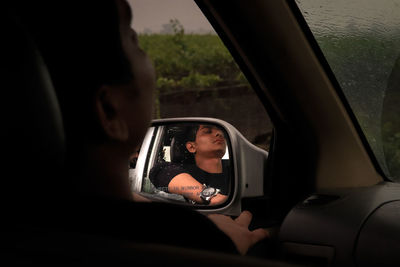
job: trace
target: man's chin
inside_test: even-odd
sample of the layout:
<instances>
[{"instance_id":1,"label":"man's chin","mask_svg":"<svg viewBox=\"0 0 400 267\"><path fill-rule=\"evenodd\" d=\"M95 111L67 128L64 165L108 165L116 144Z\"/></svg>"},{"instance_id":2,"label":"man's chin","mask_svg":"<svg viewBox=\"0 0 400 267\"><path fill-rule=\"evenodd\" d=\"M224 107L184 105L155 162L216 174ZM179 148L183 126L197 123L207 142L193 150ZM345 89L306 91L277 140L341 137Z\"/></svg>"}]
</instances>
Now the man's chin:
<instances>
[{"instance_id":1,"label":"man's chin","mask_svg":"<svg viewBox=\"0 0 400 267\"><path fill-rule=\"evenodd\" d=\"M216 152L217 156L217 157L222 159L222 158L225 154L226 150L224 149L223 150L219 150Z\"/></svg>"}]
</instances>

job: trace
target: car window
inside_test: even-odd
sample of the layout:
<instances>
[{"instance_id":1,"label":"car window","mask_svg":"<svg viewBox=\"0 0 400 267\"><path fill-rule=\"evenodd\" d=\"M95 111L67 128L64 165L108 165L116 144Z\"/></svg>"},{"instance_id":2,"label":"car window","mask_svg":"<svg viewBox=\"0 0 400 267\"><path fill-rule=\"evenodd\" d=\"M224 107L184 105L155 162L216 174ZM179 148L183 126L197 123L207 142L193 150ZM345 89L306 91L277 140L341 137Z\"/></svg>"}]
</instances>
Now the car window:
<instances>
[{"instance_id":1,"label":"car window","mask_svg":"<svg viewBox=\"0 0 400 267\"><path fill-rule=\"evenodd\" d=\"M156 69L157 79L157 87L155 95L154 119L180 117L209 117L221 119L228 122L234 126L252 143L268 151L272 130L272 124L263 106L225 46L195 3L194 1L180 0L128 0L134 8L133 28L138 32L139 44L152 60Z\"/></svg>"},{"instance_id":2,"label":"car window","mask_svg":"<svg viewBox=\"0 0 400 267\"><path fill-rule=\"evenodd\" d=\"M395 181L400 181L400 45L400 1L394 0L338 0L334 1L326 0L295 0L344 93L381 167L387 176Z\"/></svg>"}]
</instances>

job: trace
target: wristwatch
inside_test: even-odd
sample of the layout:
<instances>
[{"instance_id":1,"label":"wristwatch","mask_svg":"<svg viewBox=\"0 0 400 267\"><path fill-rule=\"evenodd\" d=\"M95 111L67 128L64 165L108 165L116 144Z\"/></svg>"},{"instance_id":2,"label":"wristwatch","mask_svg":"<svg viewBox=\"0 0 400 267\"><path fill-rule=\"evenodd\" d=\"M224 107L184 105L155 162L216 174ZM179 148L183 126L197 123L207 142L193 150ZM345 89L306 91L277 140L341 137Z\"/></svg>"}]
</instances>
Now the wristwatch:
<instances>
[{"instance_id":1,"label":"wristwatch","mask_svg":"<svg viewBox=\"0 0 400 267\"><path fill-rule=\"evenodd\" d=\"M209 187L205 185L203 185L203 189L200 194L200 198L203 200L203 204L209 205L210 202L212 198L216 196L220 191L221 190L211 187Z\"/></svg>"}]
</instances>

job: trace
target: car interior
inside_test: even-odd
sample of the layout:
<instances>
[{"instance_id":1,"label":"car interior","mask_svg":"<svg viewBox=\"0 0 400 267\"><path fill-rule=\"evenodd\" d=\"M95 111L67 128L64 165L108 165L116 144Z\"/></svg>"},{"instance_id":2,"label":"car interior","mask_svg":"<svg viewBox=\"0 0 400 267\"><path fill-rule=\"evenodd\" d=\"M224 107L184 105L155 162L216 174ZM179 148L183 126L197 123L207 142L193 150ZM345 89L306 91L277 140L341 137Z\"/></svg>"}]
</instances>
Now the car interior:
<instances>
[{"instance_id":1,"label":"car interior","mask_svg":"<svg viewBox=\"0 0 400 267\"><path fill-rule=\"evenodd\" d=\"M154 266L162 264L187 265L199 266L205 264L217 266L228 264L232 266L292 266L281 262L260 260L255 258L248 258L227 254L156 244L149 244L137 243L106 236L77 232L67 232L44 225L31 224L29 216L42 216L44 211L40 210L41 201L50 201L33 195L40 194L40 190L52 190L52 181L54 174L63 170L64 139L61 115L51 80L39 53L29 36L15 18L10 15L2 18L2 22L6 35L6 60L2 61L3 67L8 70L5 76L9 88L4 95L9 101L2 107L11 110L16 109L14 116L10 116L7 125L5 140L6 153L10 156L4 163L8 173L15 173L14 179L3 181L3 186L9 190L2 194L4 215L12 217L6 220L6 225L2 232L2 247L1 252L3 264L32 265L38 265L49 264L53 265L102 264L122 265L133 264L144 264ZM30 177L44 180L49 183L47 188L38 188L33 181L29 182L24 173L15 172L21 162L21 152L35 156L23 165L30 170ZM22 124L26 119L29 115L28 123ZM25 186L17 185L23 181ZM48 213L45 217L52 217Z\"/></svg>"},{"instance_id":2,"label":"car interior","mask_svg":"<svg viewBox=\"0 0 400 267\"><path fill-rule=\"evenodd\" d=\"M174 135L171 140L170 146L171 146L170 154L171 160L171 162L176 163L188 164L192 164L194 163L194 159L193 158L188 156L186 152L187 151L184 147L184 143L183 145L182 142L179 142L177 137L178 136Z\"/></svg>"},{"instance_id":3,"label":"car interior","mask_svg":"<svg viewBox=\"0 0 400 267\"><path fill-rule=\"evenodd\" d=\"M225 265L238 266L358 266L395 265L399 263L399 220L400 186L387 179L380 168L331 71L294 1L196 0L198 5L216 30L240 66L267 110L274 124L274 133L266 169L264 187L265 196L242 199L242 208L254 213L254 221L251 226L275 229L270 239L254 247L247 257L167 245L139 243L106 236L77 232L65 232L47 226L30 225L26 219L41 215L41 204L57 197L54 187L60 185L56 175L64 171L65 140L60 109L49 74L37 48L23 25L10 9L1 16L3 37L2 62L4 91L2 110L5 120L3 145L6 157L2 160L6 178L2 180L2 205L7 224L2 231L2 262L12 262L16 264L49 264L53 265L100 264L125 265L129 264L215 266ZM39 188L35 182L39 180L48 186Z\"/></svg>"},{"instance_id":4,"label":"car interior","mask_svg":"<svg viewBox=\"0 0 400 267\"><path fill-rule=\"evenodd\" d=\"M194 160L193 158L189 156L186 149L184 150L181 143L177 141L176 132L180 131L178 125L175 130L172 127L164 133L163 139L159 145L158 151L154 165L150 169L150 173L154 173L163 166L159 164L165 163L165 157L168 156L171 163L182 164L193 164ZM153 194L158 195L164 199L169 199L173 201L186 202L188 201L182 196L177 194L168 193L162 190L157 189L149 180L151 190L145 192L153 195L150 197L154 197ZM169 152L165 150L165 146L170 147ZM147 165L146 168L149 168ZM168 155L165 154L168 153Z\"/></svg>"},{"instance_id":5,"label":"car interior","mask_svg":"<svg viewBox=\"0 0 400 267\"><path fill-rule=\"evenodd\" d=\"M4 80L9 89L2 94L8 101L2 106L4 114L14 110L13 116L7 116L4 147L7 157L4 163L6 173L13 174L13 179L3 180L4 191L2 195L4 216L10 216L5 220L6 226L2 232L2 260L3 264L32 265L45 264L60 265L92 264L96 263L117 265L136 264L156 265L165 264L190 264L196 266L207 264L215 265L228 264L234 266L265 266L265 261L226 254L157 244L147 244L131 242L111 237L78 232L68 232L45 225L32 224L32 216L51 218L48 210L41 210L41 204L48 201L54 184L59 185L59 181L53 183L54 175L64 170L64 158L65 148L62 118L52 83L45 65L32 39L11 11L2 18L2 25L7 42L2 44L5 46L2 63L5 70ZM29 159L21 165L29 171L29 175L20 171L21 154L32 155ZM47 188L39 188L34 179L42 179ZM43 191L46 199L39 197ZM271 266L276 266L275 261L270 261ZM57 197L54 191L54 200Z\"/></svg>"},{"instance_id":6,"label":"car interior","mask_svg":"<svg viewBox=\"0 0 400 267\"><path fill-rule=\"evenodd\" d=\"M172 126L166 125L164 129L164 135L163 140L160 145L158 156L156 161L152 168L153 169L162 167L159 165L164 163L169 164L169 161L164 160L167 152L169 155L170 163L182 165L191 165L196 164L194 158L193 154L189 153L186 147L184 140L185 129L189 126L182 123L182 125L170 125ZM222 162L226 169L229 169L229 159L224 159L223 157ZM175 194L174 198L177 199L182 200L183 197ZM165 150L165 147L169 147L169 151ZM231 187L230 184L226 187Z\"/></svg>"}]
</instances>

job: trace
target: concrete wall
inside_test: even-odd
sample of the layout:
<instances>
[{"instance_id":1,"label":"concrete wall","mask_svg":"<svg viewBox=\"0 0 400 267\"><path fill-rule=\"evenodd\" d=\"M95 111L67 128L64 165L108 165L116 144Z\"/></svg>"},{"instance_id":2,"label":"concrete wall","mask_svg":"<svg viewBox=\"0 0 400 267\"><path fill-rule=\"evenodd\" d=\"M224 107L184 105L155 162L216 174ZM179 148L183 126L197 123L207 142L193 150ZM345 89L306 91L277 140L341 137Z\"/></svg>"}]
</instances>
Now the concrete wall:
<instances>
[{"instance_id":1,"label":"concrete wall","mask_svg":"<svg viewBox=\"0 0 400 267\"><path fill-rule=\"evenodd\" d=\"M265 149L269 148L269 140L273 126L263 106L252 89L246 86L232 87L219 88L215 90L188 91L165 94L160 95L159 99L160 103L160 114L162 118L195 116L196 117L211 117L221 119L228 122L234 126L250 141Z\"/></svg>"}]
</instances>

